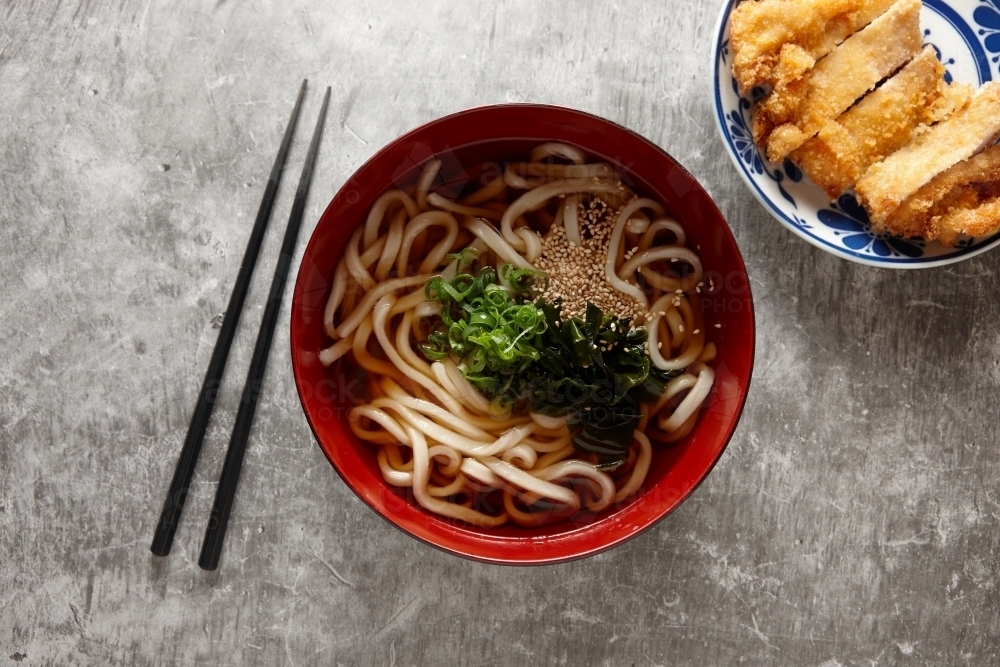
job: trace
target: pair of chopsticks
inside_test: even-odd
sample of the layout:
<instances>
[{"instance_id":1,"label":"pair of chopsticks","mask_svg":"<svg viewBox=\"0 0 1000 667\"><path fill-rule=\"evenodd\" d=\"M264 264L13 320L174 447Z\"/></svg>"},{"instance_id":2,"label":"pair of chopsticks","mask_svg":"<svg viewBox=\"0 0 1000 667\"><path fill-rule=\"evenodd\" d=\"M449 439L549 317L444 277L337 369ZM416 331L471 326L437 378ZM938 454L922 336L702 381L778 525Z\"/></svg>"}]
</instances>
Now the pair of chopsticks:
<instances>
[{"instance_id":1,"label":"pair of chopsticks","mask_svg":"<svg viewBox=\"0 0 1000 667\"><path fill-rule=\"evenodd\" d=\"M273 336L307 198L331 92L327 87L296 192L244 387L198 564L204 570L213 570L217 567L260 392ZM275 200L307 85L304 79L270 175L199 395L187 434L150 549L157 556L168 556L189 488L242 309Z\"/></svg>"}]
</instances>

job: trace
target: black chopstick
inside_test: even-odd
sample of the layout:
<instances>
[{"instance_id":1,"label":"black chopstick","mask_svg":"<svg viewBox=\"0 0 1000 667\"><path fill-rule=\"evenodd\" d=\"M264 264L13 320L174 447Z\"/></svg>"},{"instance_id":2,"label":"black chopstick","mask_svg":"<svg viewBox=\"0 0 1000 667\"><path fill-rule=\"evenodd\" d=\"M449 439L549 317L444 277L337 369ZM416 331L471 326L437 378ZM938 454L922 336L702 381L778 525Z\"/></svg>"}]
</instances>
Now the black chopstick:
<instances>
[{"instance_id":1,"label":"black chopstick","mask_svg":"<svg viewBox=\"0 0 1000 667\"><path fill-rule=\"evenodd\" d=\"M303 80L270 175L221 326L176 468L151 545L151 552L159 557L168 555L190 485L240 316L274 203L308 82Z\"/></svg>"},{"instance_id":2,"label":"black chopstick","mask_svg":"<svg viewBox=\"0 0 1000 667\"><path fill-rule=\"evenodd\" d=\"M305 206L331 92L329 86L324 96L319 116L297 189L253 354L224 464L198 564L202 569L213 570L217 568L258 399L260 394L272 340Z\"/></svg>"}]
</instances>

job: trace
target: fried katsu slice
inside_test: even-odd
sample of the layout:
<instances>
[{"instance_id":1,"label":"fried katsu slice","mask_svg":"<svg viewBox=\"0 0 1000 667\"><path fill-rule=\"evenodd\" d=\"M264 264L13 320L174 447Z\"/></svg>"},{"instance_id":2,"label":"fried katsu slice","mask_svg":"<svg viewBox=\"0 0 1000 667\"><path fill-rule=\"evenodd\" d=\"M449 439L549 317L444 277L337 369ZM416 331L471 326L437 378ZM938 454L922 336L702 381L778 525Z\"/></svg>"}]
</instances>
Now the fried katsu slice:
<instances>
[{"instance_id":1,"label":"fried katsu slice","mask_svg":"<svg viewBox=\"0 0 1000 667\"><path fill-rule=\"evenodd\" d=\"M732 71L742 93L747 96L756 85L772 87L790 81L814 66L816 61L830 52L848 37L888 10L894 0L745 0L734 9L731 15L731 46L734 58Z\"/></svg>"},{"instance_id":2,"label":"fried katsu slice","mask_svg":"<svg viewBox=\"0 0 1000 667\"><path fill-rule=\"evenodd\" d=\"M885 221L885 230L900 236L920 236L927 240L937 240L947 246L953 246L959 236L987 236L1000 230L1000 145L994 145L938 174L903 202Z\"/></svg>"},{"instance_id":3,"label":"fried katsu slice","mask_svg":"<svg viewBox=\"0 0 1000 667\"><path fill-rule=\"evenodd\" d=\"M880 82L916 55L922 49L922 35L919 23L921 0L898 0L889 10L863 29L851 36L802 76L784 86L778 86L756 106L752 118L754 140L759 146L766 145L767 158L777 163L818 132L830 121L835 119Z\"/></svg>"},{"instance_id":4,"label":"fried katsu slice","mask_svg":"<svg viewBox=\"0 0 1000 667\"><path fill-rule=\"evenodd\" d=\"M884 231L889 217L898 207L932 179L957 163L970 157L991 144L1000 133L1000 82L992 81L982 85L966 106L930 128L907 145L869 168L854 187L859 201L865 207L875 231Z\"/></svg>"},{"instance_id":5,"label":"fried katsu slice","mask_svg":"<svg viewBox=\"0 0 1000 667\"><path fill-rule=\"evenodd\" d=\"M912 140L917 133L963 106L972 94L972 86L960 84L950 85L944 81L944 69L932 46L926 46L922 52L888 80L835 120L827 123L819 133L790 154L790 159L796 164L833 199L852 187L870 166L896 151Z\"/></svg>"}]
</instances>

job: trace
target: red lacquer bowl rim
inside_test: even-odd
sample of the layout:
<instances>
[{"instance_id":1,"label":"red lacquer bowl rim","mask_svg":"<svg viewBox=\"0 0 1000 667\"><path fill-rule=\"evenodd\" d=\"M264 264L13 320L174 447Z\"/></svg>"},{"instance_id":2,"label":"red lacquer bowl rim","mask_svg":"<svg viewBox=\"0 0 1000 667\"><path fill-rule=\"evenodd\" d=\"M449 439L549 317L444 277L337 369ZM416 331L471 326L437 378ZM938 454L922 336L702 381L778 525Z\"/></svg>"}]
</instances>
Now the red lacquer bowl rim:
<instances>
[{"instance_id":1,"label":"red lacquer bowl rim","mask_svg":"<svg viewBox=\"0 0 1000 667\"><path fill-rule=\"evenodd\" d=\"M633 537L657 523L689 497L717 463L737 427L748 394L755 351L755 315L746 268L733 235L717 206L698 182L664 150L631 130L589 113L558 106L535 104L503 104L467 109L427 123L390 142L356 171L327 206L307 245L296 279L291 316L291 357L296 386L308 423L322 451L348 487L380 516L405 533L446 552L483 562L514 565L532 565L563 562L600 553ZM720 345L720 359L732 350L727 376L716 369L717 381L708 406L688 441L679 446L661 476L646 483L638 495L586 522L552 524L550 529L526 529L523 535L499 535L460 525L427 512L400 496L385 483L348 427L321 414L331 404L315 391L318 349L303 344L319 326L336 258L320 261L319 248L331 234L346 238L363 219L373 199L392 184L387 175L414 161L415 146L424 146L426 155L483 142L561 140L583 146L590 153L610 157L613 151L587 146L587 133L595 131L612 138L610 142L626 156L646 160L633 170L630 162L616 164L642 181L657 180L661 187L649 186L661 200L691 209L707 227L690 236L709 235L717 251L729 256L722 276L732 294L723 293L721 317L732 330L731 350ZM343 209L357 209L356 222L348 228L333 229ZM369 180L378 184L367 198L357 195ZM316 266L331 264L324 277ZM709 421L718 428L714 435L707 432ZM459 140L442 143L442 135ZM718 335L729 335L726 329L717 329ZM380 182L370 178L381 173Z\"/></svg>"}]
</instances>

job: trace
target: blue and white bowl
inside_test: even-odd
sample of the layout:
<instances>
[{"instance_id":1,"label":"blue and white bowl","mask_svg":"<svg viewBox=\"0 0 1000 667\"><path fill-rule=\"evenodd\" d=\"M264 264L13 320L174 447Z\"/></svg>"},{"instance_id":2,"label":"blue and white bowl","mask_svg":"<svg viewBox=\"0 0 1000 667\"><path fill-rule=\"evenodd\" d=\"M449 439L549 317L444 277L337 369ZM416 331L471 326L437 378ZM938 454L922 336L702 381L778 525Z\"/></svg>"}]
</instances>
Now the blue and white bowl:
<instances>
[{"instance_id":1,"label":"blue and white bowl","mask_svg":"<svg viewBox=\"0 0 1000 667\"><path fill-rule=\"evenodd\" d=\"M732 56L730 49L730 12L740 0L726 0L714 31L715 72L713 85L715 118L726 148L738 171L754 195L775 218L805 240L835 255L864 264L890 268L919 268L946 265L974 256L1000 244L1000 233L987 238L967 239L950 248L917 238L907 239L873 232L864 211L849 192L833 202L789 161L778 164L768 161L753 143L750 131L751 100L741 96L731 72ZM1000 0L923 0L921 19L925 43L933 45L946 68L946 78L979 86L1000 73Z\"/></svg>"}]
</instances>

